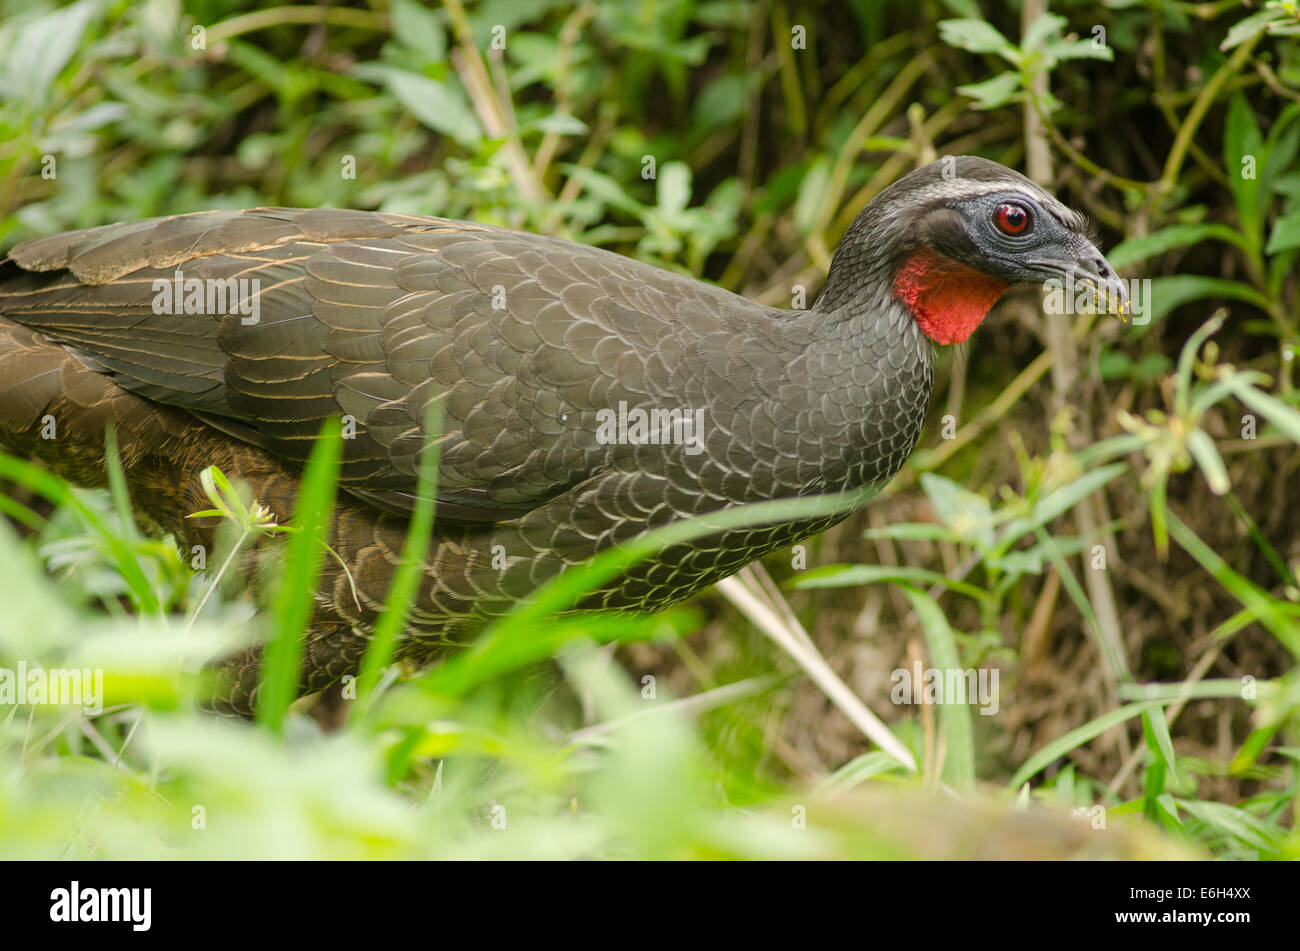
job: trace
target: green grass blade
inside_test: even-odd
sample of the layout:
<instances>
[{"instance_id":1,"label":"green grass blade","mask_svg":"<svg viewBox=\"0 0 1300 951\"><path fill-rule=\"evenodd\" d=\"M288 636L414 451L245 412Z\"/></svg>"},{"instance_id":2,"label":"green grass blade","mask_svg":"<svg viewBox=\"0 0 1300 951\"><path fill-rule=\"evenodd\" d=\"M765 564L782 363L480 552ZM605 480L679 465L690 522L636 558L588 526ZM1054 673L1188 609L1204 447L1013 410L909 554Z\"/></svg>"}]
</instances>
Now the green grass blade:
<instances>
[{"instance_id":1,"label":"green grass blade","mask_svg":"<svg viewBox=\"0 0 1300 951\"><path fill-rule=\"evenodd\" d=\"M822 566L803 573L786 583L797 589L808 589L859 586L878 582L938 584L979 601L989 600L989 593L982 588L950 578L944 574L933 570L914 567L865 564L847 564Z\"/></svg>"},{"instance_id":2,"label":"green grass blade","mask_svg":"<svg viewBox=\"0 0 1300 951\"><path fill-rule=\"evenodd\" d=\"M1300 582L1262 531L1255 520L1246 510L1234 493L1229 491L1225 496L1225 500L1234 513L1246 528L1259 549L1284 583L1300 587Z\"/></svg>"},{"instance_id":3,"label":"green grass blade","mask_svg":"<svg viewBox=\"0 0 1300 951\"><path fill-rule=\"evenodd\" d=\"M126 583L134 606L140 613L159 614L162 607L157 592L145 572L132 546L94 510L88 506L61 480L47 471L18 458L0 452L0 477L23 484L56 505L71 507L105 547L118 571Z\"/></svg>"},{"instance_id":4,"label":"green grass blade","mask_svg":"<svg viewBox=\"0 0 1300 951\"><path fill-rule=\"evenodd\" d=\"M117 444L115 427L110 423L105 430L105 454L108 485L114 508L122 527L122 531L129 541L136 542L141 537L135 521L124 471L121 462Z\"/></svg>"},{"instance_id":5,"label":"green grass blade","mask_svg":"<svg viewBox=\"0 0 1300 951\"><path fill-rule=\"evenodd\" d=\"M1197 562L1244 605L1252 611L1260 622L1295 656L1300 657L1300 626L1274 603L1276 599L1234 570L1179 519L1169 511L1168 522L1171 535Z\"/></svg>"},{"instance_id":6,"label":"green grass blade","mask_svg":"<svg viewBox=\"0 0 1300 951\"><path fill-rule=\"evenodd\" d=\"M283 569L274 587L270 613L274 626L263 652L256 716L258 722L275 733L280 730L288 707L297 696L303 647L303 635L313 610L315 590L331 522L342 450L341 424L337 418L331 418L322 426L307 464L296 501L294 520L297 531L292 533L286 547Z\"/></svg>"},{"instance_id":7,"label":"green grass blade","mask_svg":"<svg viewBox=\"0 0 1300 951\"><path fill-rule=\"evenodd\" d=\"M0 493L0 514L12 519L35 531L40 531L46 526L47 520L30 508L5 494Z\"/></svg>"},{"instance_id":8,"label":"green grass blade","mask_svg":"<svg viewBox=\"0 0 1300 951\"><path fill-rule=\"evenodd\" d=\"M1234 395L1250 408L1263 415L1285 435L1300 444L1300 412L1286 403L1269 394L1250 385L1237 374L1225 378L1224 382L1229 385Z\"/></svg>"},{"instance_id":9,"label":"green grass blade","mask_svg":"<svg viewBox=\"0 0 1300 951\"><path fill-rule=\"evenodd\" d=\"M953 678L960 685L959 696L945 696L941 709L941 718L946 744L943 778L956 789L969 789L974 785L975 773L974 765L975 759L970 700L965 694L965 678ZM904 585L903 590L920 622L926 638L933 664L941 672L962 670L955 636L941 609L928 595Z\"/></svg>"},{"instance_id":10,"label":"green grass blade","mask_svg":"<svg viewBox=\"0 0 1300 951\"><path fill-rule=\"evenodd\" d=\"M1107 639L1103 632L1090 600L1062 555L1055 539L1048 535L1041 526L1034 530L1041 546L1055 567L1071 599L1084 618L1089 630L1117 680L1122 681L1132 680L1132 675L1126 659L1116 646Z\"/></svg>"},{"instance_id":11,"label":"green grass blade","mask_svg":"<svg viewBox=\"0 0 1300 951\"><path fill-rule=\"evenodd\" d=\"M1268 855L1276 854L1282 843L1282 836L1277 830L1246 811L1227 804L1200 800L1175 798L1177 805L1222 834L1238 840Z\"/></svg>"},{"instance_id":12,"label":"green grass blade","mask_svg":"<svg viewBox=\"0 0 1300 951\"><path fill-rule=\"evenodd\" d=\"M1016 789L1054 761L1095 738L1113 727L1141 714L1154 704L1150 701L1129 704L1106 713L1072 730L1052 741L1030 756L1007 784L1008 789Z\"/></svg>"},{"instance_id":13,"label":"green grass blade","mask_svg":"<svg viewBox=\"0 0 1300 951\"><path fill-rule=\"evenodd\" d=\"M556 612L569 608L584 595L616 576L630 566L671 546L731 529L796 520L852 511L864 505L876 493L869 487L860 490L817 496L775 500L710 512L685 521L676 522L641 534L622 544L606 550L553 578L520 602L513 611L495 626L496 631L517 627L527 628Z\"/></svg>"},{"instance_id":14,"label":"green grass blade","mask_svg":"<svg viewBox=\"0 0 1300 951\"><path fill-rule=\"evenodd\" d=\"M821 781L814 789L814 795L822 795L833 792L842 792L855 787L875 777L902 770L900 763L894 755L882 750L873 750L855 758Z\"/></svg>"},{"instance_id":15,"label":"green grass blade","mask_svg":"<svg viewBox=\"0 0 1300 951\"><path fill-rule=\"evenodd\" d=\"M425 444L420 457L416 503L412 513L400 563L392 581L382 614L375 628L358 675L358 701L366 701L382 670L392 662L400 632L416 596L418 584L423 575L423 566L434 524L440 437L442 432L442 406L440 401L433 401L428 408L424 422Z\"/></svg>"}]
</instances>

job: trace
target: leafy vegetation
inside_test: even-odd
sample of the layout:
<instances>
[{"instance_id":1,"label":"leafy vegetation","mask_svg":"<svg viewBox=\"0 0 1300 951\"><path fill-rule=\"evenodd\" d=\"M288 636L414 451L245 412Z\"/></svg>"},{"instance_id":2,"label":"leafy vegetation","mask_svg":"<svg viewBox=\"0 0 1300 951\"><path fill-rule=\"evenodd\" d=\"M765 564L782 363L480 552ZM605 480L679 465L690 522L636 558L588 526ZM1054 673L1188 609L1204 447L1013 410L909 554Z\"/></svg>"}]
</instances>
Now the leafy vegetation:
<instances>
[{"instance_id":1,"label":"leafy vegetation","mask_svg":"<svg viewBox=\"0 0 1300 951\"><path fill-rule=\"evenodd\" d=\"M275 525L218 470L205 486L230 532L206 566L137 527L120 477L104 493L72 489L31 463L1 455L0 664L104 670L102 711L37 703L0 706L0 853L7 856L532 857L1146 856L1297 857L1300 801L1300 508L1293 504L1300 422L1294 367L1300 340L1300 15L1294 2L971 3L662 1L373 3L361 7L257 6L221 0L86 0L63 6L0 1L0 242L110 222L210 208L281 204L372 208L498 223L609 247L782 306L817 288L839 235L869 198L913 164L975 152L1027 170L1096 219L1115 267L1148 285L1141 320L1045 315L1035 293L1007 300L963 352L945 357L923 445L883 497L815 542L719 585L717 594L654 617L567 616L561 609L639 550L618 551L540 592L470 647L418 674L388 663L414 577L398 582L341 730L325 733L291 695L312 577L329 554L315 533L332 504L335 455L315 454L293 524ZM207 661L258 640L269 644L258 723L223 720L198 711ZM890 672L912 666L1000 671L999 707L892 703ZM235 553L277 538L283 543L259 610ZM1057 824L1031 829L1021 820L1043 808Z\"/></svg>"}]
</instances>

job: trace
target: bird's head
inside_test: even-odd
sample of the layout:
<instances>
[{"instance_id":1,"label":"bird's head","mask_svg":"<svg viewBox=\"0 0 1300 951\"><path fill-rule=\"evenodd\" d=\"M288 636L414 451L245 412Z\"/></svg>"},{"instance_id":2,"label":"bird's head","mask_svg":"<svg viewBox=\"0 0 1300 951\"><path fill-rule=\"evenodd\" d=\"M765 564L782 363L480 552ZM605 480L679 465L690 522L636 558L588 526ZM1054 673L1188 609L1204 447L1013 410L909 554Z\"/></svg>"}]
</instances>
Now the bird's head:
<instances>
[{"instance_id":1,"label":"bird's head","mask_svg":"<svg viewBox=\"0 0 1300 951\"><path fill-rule=\"evenodd\" d=\"M921 330L938 345L966 341L996 301L1013 285L1042 284L1053 279L1087 289L1112 308L1128 306L1125 287L1096 246L1084 218L1024 176L993 161L971 156L947 157L911 172L878 194L855 220L837 248L824 294L832 307L862 281L861 268L873 270L869 280L884 288L912 314Z\"/></svg>"}]
</instances>

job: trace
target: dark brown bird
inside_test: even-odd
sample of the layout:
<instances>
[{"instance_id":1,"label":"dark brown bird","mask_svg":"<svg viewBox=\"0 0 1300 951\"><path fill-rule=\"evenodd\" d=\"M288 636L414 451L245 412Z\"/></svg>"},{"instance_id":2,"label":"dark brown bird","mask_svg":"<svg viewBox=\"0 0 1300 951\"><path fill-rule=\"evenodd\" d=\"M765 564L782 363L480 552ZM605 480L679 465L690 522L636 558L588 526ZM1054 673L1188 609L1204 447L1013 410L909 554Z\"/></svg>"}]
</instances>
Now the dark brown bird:
<instances>
[{"instance_id":1,"label":"dark brown bird","mask_svg":"<svg viewBox=\"0 0 1300 951\"><path fill-rule=\"evenodd\" d=\"M994 162L963 156L919 168L881 193L856 218L835 252L824 289L811 310L788 311L765 307L710 285L589 246L465 222L343 210L212 211L78 231L20 244L0 266L0 441L79 484L103 484L105 424L114 422L137 509L187 544L211 544L210 530L185 516L208 507L198 476L210 464L247 482L281 522L290 518L300 470L324 419L339 414L356 429L344 446L340 498L329 540L355 580L359 609L340 565L327 558L305 654L302 691L319 690L356 671L399 560L415 490L426 408L443 401L435 527L401 655L423 661L445 642L461 642L532 589L595 552L667 523L750 502L882 487L900 468L920 436L931 389L934 345L964 341L1009 285L1072 277L1113 293L1120 286L1077 215L1029 180ZM838 515L732 531L668 549L604 586L586 605L652 611L687 597L767 553L830 526ZM225 705L247 714L256 700L255 650L236 661ZM660 413L642 428L637 411Z\"/></svg>"}]
</instances>

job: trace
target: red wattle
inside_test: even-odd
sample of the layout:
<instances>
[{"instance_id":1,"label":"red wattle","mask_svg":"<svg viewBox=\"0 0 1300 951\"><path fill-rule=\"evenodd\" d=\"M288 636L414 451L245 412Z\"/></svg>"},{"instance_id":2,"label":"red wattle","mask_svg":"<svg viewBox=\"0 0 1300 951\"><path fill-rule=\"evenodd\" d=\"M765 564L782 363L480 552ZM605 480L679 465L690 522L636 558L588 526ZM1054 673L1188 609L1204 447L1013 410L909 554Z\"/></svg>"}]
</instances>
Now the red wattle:
<instances>
[{"instance_id":1,"label":"red wattle","mask_svg":"<svg viewBox=\"0 0 1300 951\"><path fill-rule=\"evenodd\" d=\"M896 272L894 283L895 294L908 308L925 334L940 345L959 343L966 340L1009 286L1007 282L979 271L926 247L913 253Z\"/></svg>"}]
</instances>

